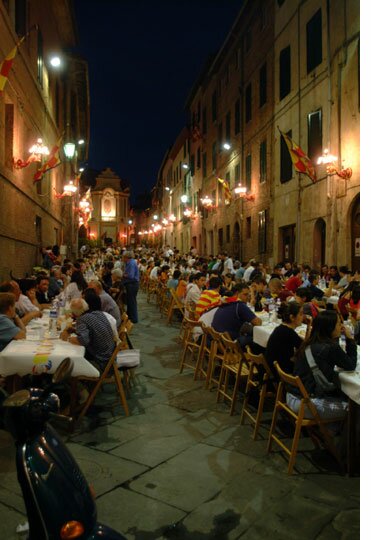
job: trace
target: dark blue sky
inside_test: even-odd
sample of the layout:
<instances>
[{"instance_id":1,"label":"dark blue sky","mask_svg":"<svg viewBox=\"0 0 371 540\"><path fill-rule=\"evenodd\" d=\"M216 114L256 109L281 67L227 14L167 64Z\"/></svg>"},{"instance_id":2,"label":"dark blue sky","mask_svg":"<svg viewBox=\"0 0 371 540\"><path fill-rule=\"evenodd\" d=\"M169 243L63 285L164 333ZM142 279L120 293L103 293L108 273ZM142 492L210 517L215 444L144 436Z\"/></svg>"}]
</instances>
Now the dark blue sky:
<instances>
[{"instance_id":1,"label":"dark blue sky","mask_svg":"<svg viewBox=\"0 0 371 540\"><path fill-rule=\"evenodd\" d=\"M86 58L89 64L91 103L91 136L89 156L89 167L97 169L111 168L129 183L134 197L155 184L158 171L167 148L171 146L186 121L184 105L193 84L210 54L216 52L225 40L235 18L243 4L243 0L74 0L79 36L78 52Z\"/></svg>"}]
</instances>

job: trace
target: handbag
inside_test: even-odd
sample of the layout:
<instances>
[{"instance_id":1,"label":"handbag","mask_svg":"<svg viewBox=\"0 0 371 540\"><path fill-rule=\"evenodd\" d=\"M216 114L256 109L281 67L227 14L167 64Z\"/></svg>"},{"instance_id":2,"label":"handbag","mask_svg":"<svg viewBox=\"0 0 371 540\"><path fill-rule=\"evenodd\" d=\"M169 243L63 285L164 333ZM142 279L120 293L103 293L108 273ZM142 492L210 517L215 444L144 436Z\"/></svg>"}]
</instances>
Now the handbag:
<instances>
[{"instance_id":1,"label":"handbag","mask_svg":"<svg viewBox=\"0 0 371 540\"><path fill-rule=\"evenodd\" d=\"M312 374L315 380L316 386L316 393L315 391L316 396L320 397L324 396L329 393L333 392L337 388L333 383L329 381L322 371L319 368L314 359L310 346L307 346L305 350L305 354L309 367L311 368Z\"/></svg>"},{"instance_id":2,"label":"handbag","mask_svg":"<svg viewBox=\"0 0 371 540\"><path fill-rule=\"evenodd\" d=\"M116 360L117 366L120 368L134 368L140 365L140 349L127 349L118 352Z\"/></svg>"}]
</instances>

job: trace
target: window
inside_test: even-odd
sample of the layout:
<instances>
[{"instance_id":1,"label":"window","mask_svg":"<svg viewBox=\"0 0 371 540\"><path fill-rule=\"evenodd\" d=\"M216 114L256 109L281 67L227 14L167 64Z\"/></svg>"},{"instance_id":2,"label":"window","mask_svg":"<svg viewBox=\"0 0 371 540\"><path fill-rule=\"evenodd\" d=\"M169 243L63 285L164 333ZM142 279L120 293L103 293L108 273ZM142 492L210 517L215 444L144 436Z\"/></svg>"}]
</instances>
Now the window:
<instances>
[{"instance_id":1,"label":"window","mask_svg":"<svg viewBox=\"0 0 371 540\"><path fill-rule=\"evenodd\" d=\"M252 44L252 33L251 28L248 28L245 34L245 49L247 53L251 48Z\"/></svg>"},{"instance_id":2,"label":"window","mask_svg":"<svg viewBox=\"0 0 371 540\"><path fill-rule=\"evenodd\" d=\"M307 73L309 73L317 66L322 62L322 19L321 8L315 14L309 21L306 26L306 35L307 57Z\"/></svg>"},{"instance_id":3,"label":"window","mask_svg":"<svg viewBox=\"0 0 371 540\"><path fill-rule=\"evenodd\" d=\"M205 134L207 133L207 111L205 106L202 111L202 133Z\"/></svg>"},{"instance_id":4,"label":"window","mask_svg":"<svg viewBox=\"0 0 371 540\"><path fill-rule=\"evenodd\" d=\"M252 171L251 169L251 165L252 161L251 160L251 154L248 154L246 157L246 187L248 192L251 191L251 183L252 185L251 178Z\"/></svg>"},{"instance_id":5,"label":"window","mask_svg":"<svg viewBox=\"0 0 371 540\"><path fill-rule=\"evenodd\" d=\"M185 141L183 147L183 159L187 158L186 157L187 147L187 141Z\"/></svg>"},{"instance_id":6,"label":"window","mask_svg":"<svg viewBox=\"0 0 371 540\"><path fill-rule=\"evenodd\" d=\"M226 173L226 177L225 179L228 185L230 186L230 172L228 172Z\"/></svg>"},{"instance_id":7,"label":"window","mask_svg":"<svg viewBox=\"0 0 371 540\"><path fill-rule=\"evenodd\" d=\"M259 81L259 89L260 107L261 107L266 103L267 99L267 66L265 62L264 65L260 68Z\"/></svg>"},{"instance_id":8,"label":"window","mask_svg":"<svg viewBox=\"0 0 371 540\"><path fill-rule=\"evenodd\" d=\"M43 57L43 39L41 31L38 28L37 41L37 79L40 84L40 85L43 89L43 68L44 64Z\"/></svg>"},{"instance_id":9,"label":"window","mask_svg":"<svg viewBox=\"0 0 371 540\"><path fill-rule=\"evenodd\" d=\"M223 125L221 122L218 126L218 140L219 148L220 150L223 140Z\"/></svg>"},{"instance_id":10,"label":"window","mask_svg":"<svg viewBox=\"0 0 371 540\"><path fill-rule=\"evenodd\" d=\"M190 157L190 167L191 175L194 176L195 172L195 157L193 153Z\"/></svg>"},{"instance_id":11,"label":"window","mask_svg":"<svg viewBox=\"0 0 371 540\"><path fill-rule=\"evenodd\" d=\"M197 150L197 168L198 170L201 166L201 153L200 146Z\"/></svg>"},{"instance_id":12,"label":"window","mask_svg":"<svg viewBox=\"0 0 371 540\"><path fill-rule=\"evenodd\" d=\"M234 172L235 176L235 185L237 185L240 181L240 164L239 163L236 165L235 166Z\"/></svg>"},{"instance_id":13,"label":"window","mask_svg":"<svg viewBox=\"0 0 371 540\"><path fill-rule=\"evenodd\" d=\"M280 78L279 82L280 88L280 100L282 100L285 96L289 94L291 89L291 70L290 45L281 51L279 60L280 64Z\"/></svg>"},{"instance_id":14,"label":"window","mask_svg":"<svg viewBox=\"0 0 371 540\"><path fill-rule=\"evenodd\" d=\"M221 248L223 245L223 230L224 229L220 228L218 230L218 243Z\"/></svg>"},{"instance_id":15,"label":"window","mask_svg":"<svg viewBox=\"0 0 371 540\"><path fill-rule=\"evenodd\" d=\"M251 83L246 87L245 92L245 120L247 124L252 118L252 88Z\"/></svg>"},{"instance_id":16,"label":"window","mask_svg":"<svg viewBox=\"0 0 371 540\"><path fill-rule=\"evenodd\" d=\"M230 241L230 225L227 225L226 228L226 242L229 243Z\"/></svg>"},{"instance_id":17,"label":"window","mask_svg":"<svg viewBox=\"0 0 371 540\"><path fill-rule=\"evenodd\" d=\"M212 121L215 122L217 118L217 94L215 90L212 95Z\"/></svg>"},{"instance_id":18,"label":"window","mask_svg":"<svg viewBox=\"0 0 371 540\"><path fill-rule=\"evenodd\" d=\"M308 114L308 155L311 160L315 160L317 158L322 155L322 112L323 111L319 110L312 113Z\"/></svg>"},{"instance_id":19,"label":"window","mask_svg":"<svg viewBox=\"0 0 371 540\"><path fill-rule=\"evenodd\" d=\"M202 155L202 172L203 178L206 178L207 174L207 155L205 151Z\"/></svg>"},{"instance_id":20,"label":"window","mask_svg":"<svg viewBox=\"0 0 371 540\"><path fill-rule=\"evenodd\" d=\"M261 253L265 253L266 251L266 231L267 211L265 210L258 212L258 252Z\"/></svg>"},{"instance_id":21,"label":"window","mask_svg":"<svg viewBox=\"0 0 371 540\"><path fill-rule=\"evenodd\" d=\"M215 141L212 146L212 167L213 171L216 169L217 165L217 142Z\"/></svg>"},{"instance_id":22,"label":"window","mask_svg":"<svg viewBox=\"0 0 371 540\"><path fill-rule=\"evenodd\" d=\"M291 180L292 176L292 162L290 154L287 145L283 136L281 134L280 139L280 178L281 184ZM291 130L286 133L292 139L292 132Z\"/></svg>"},{"instance_id":23,"label":"window","mask_svg":"<svg viewBox=\"0 0 371 540\"><path fill-rule=\"evenodd\" d=\"M14 127L14 104L5 104L5 154L4 158L5 163L8 167L12 167L13 161L13 149Z\"/></svg>"},{"instance_id":24,"label":"window","mask_svg":"<svg viewBox=\"0 0 371 540\"><path fill-rule=\"evenodd\" d=\"M42 244L42 219L41 217L36 215L34 225L35 223L35 229L36 243L41 246Z\"/></svg>"},{"instance_id":25,"label":"window","mask_svg":"<svg viewBox=\"0 0 371 540\"><path fill-rule=\"evenodd\" d=\"M240 133L240 115L241 113L240 100L238 99L235 104L235 134L238 135L236 134Z\"/></svg>"},{"instance_id":26,"label":"window","mask_svg":"<svg viewBox=\"0 0 371 540\"><path fill-rule=\"evenodd\" d=\"M229 111L226 116L226 124L225 129L226 137L226 141L230 142L231 138L231 115Z\"/></svg>"},{"instance_id":27,"label":"window","mask_svg":"<svg viewBox=\"0 0 371 540\"><path fill-rule=\"evenodd\" d=\"M251 216L250 216L246 218L246 237L247 239L251 239L252 235L251 226Z\"/></svg>"},{"instance_id":28,"label":"window","mask_svg":"<svg viewBox=\"0 0 371 540\"><path fill-rule=\"evenodd\" d=\"M26 0L16 0L15 5L15 30L18 36L24 36L27 31L27 7Z\"/></svg>"},{"instance_id":29,"label":"window","mask_svg":"<svg viewBox=\"0 0 371 540\"><path fill-rule=\"evenodd\" d=\"M197 113L196 122L199 123L200 123L201 117L201 106L200 102L198 102L197 107Z\"/></svg>"},{"instance_id":30,"label":"window","mask_svg":"<svg viewBox=\"0 0 371 540\"><path fill-rule=\"evenodd\" d=\"M267 151L266 140L265 140L261 142L260 147L260 183L262 183L266 181L267 173Z\"/></svg>"}]
</instances>

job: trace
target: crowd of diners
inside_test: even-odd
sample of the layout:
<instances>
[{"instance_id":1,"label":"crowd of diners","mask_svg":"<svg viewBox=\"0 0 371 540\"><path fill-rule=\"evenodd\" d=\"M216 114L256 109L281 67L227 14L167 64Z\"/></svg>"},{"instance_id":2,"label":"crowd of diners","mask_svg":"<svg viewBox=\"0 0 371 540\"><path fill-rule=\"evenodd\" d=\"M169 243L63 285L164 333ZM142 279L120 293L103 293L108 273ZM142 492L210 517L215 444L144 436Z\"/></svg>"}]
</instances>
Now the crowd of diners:
<instances>
[{"instance_id":1,"label":"crowd of diners","mask_svg":"<svg viewBox=\"0 0 371 540\"><path fill-rule=\"evenodd\" d=\"M276 361L285 372L298 375L314 401L320 414L327 418L336 417L346 409L347 401L341 391L335 366L348 370L354 370L357 363L357 347L360 335L360 276L358 270L350 271L347 266L323 265L320 271L307 265L284 261L270 268L255 258L245 262L234 259L226 252L206 257L199 256L194 248L184 255L169 245L157 250L141 246L133 251L114 246L92 249L83 246L80 258L74 261L60 257L58 246L43 250L43 267L38 269L33 276L20 279L11 279L0 284L0 352L11 340L25 339L27 326L31 321L56 304L71 313L74 321L60 333L60 338L73 344L85 346L87 357L101 372L113 351L118 338L117 332L124 309L133 325L138 322L137 295L140 281L144 284L159 284L174 292L185 308L185 317L203 322L218 332L228 332L231 338L238 341L242 351L248 345L254 353L263 352L273 373ZM253 342L253 327L262 324L263 312L273 308L280 322L272 332L265 350ZM328 380L334 384L334 389L326 395L319 394L306 354L309 346L316 363ZM292 408L298 407L299 398L294 391L286 397ZM301 338L295 329L303 324L307 325L305 337ZM343 345L339 344L339 336L343 336Z\"/></svg>"}]
</instances>

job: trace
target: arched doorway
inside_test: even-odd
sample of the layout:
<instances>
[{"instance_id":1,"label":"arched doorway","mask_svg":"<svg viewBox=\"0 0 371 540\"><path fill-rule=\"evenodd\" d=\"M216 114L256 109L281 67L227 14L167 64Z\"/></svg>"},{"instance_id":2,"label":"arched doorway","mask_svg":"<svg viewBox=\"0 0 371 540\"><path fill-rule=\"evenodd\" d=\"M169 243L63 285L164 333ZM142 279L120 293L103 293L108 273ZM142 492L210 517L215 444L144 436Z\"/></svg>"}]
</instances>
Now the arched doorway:
<instances>
[{"instance_id":1,"label":"arched doorway","mask_svg":"<svg viewBox=\"0 0 371 540\"><path fill-rule=\"evenodd\" d=\"M240 230L240 226L239 222L236 221L234 225L233 237L232 248L232 254L235 259L241 260L241 241Z\"/></svg>"},{"instance_id":2,"label":"arched doorway","mask_svg":"<svg viewBox=\"0 0 371 540\"><path fill-rule=\"evenodd\" d=\"M313 238L313 259L312 263L314 269L321 270L322 265L325 264L326 248L326 223L323 218L319 218L315 223L314 227Z\"/></svg>"},{"instance_id":3,"label":"arched doorway","mask_svg":"<svg viewBox=\"0 0 371 540\"><path fill-rule=\"evenodd\" d=\"M351 263L353 271L360 270L360 195L358 194L354 201L352 205L350 217L351 237Z\"/></svg>"}]
</instances>

